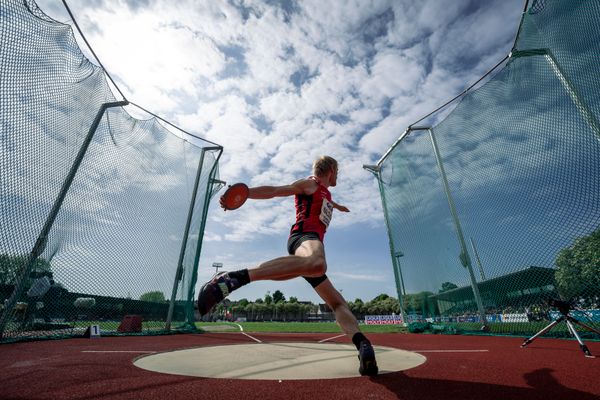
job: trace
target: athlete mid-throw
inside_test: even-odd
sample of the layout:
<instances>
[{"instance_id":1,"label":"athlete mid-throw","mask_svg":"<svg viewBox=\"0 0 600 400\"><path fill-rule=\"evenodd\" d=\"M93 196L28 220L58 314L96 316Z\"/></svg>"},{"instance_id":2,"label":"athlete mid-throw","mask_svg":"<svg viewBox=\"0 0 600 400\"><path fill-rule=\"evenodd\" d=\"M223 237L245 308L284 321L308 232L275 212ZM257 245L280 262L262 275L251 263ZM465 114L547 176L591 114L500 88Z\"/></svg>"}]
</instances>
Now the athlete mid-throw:
<instances>
[{"instance_id":1,"label":"athlete mid-throw","mask_svg":"<svg viewBox=\"0 0 600 400\"><path fill-rule=\"evenodd\" d=\"M334 312L337 322L345 334L351 338L359 353L359 371L361 375L377 375L378 369L373 348L369 340L361 333L356 319L342 296L334 287L325 274L327 267L323 242L326 230L331 220L334 209L344 212L349 212L348 208L333 202L328 187L336 187L338 168L337 161L330 156L322 156L313 162L313 175L284 186L264 186L249 188L248 199L268 199L295 195L296 221L291 230L287 245L289 255L265 262L257 266L232 272L224 272L216 275L201 288L198 300L198 306L201 316L209 313L214 306L238 288L251 282L261 280L286 280L303 276ZM223 201L221 197L221 207L226 208Z\"/></svg>"}]
</instances>

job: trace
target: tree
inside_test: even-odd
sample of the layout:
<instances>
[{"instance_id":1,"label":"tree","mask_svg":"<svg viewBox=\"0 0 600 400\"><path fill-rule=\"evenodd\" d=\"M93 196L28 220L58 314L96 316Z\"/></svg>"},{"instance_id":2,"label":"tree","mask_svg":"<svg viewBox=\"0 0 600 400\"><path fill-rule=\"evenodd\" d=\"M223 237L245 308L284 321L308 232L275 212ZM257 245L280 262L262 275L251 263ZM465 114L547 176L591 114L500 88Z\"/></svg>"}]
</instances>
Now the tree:
<instances>
[{"instance_id":1,"label":"tree","mask_svg":"<svg viewBox=\"0 0 600 400\"><path fill-rule=\"evenodd\" d=\"M278 302L274 304L275 315L275 319L286 321L286 317L285 308L286 303L282 302Z\"/></svg>"},{"instance_id":2,"label":"tree","mask_svg":"<svg viewBox=\"0 0 600 400\"><path fill-rule=\"evenodd\" d=\"M455 284L451 282L445 282L441 284L441 289L439 289L438 293L442 293L450 290L458 288L459 287Z\"/></svg>"},{"instance_id":3,"label":"tree","mask_svg":"<svg viewBox=\"0 0 600 400\"><path fill-rule=\"evenodd\" d=\"M267 305L263 303L256 303L254 306L254 310L255 320L259 320L263 321L264 319L264 315L267 310Z\"/></svg>"},{"instance_id":4,"label":"tree","mask_svg":"<svg viewBox=\"0 0 600 400\"><path fill-rule=\"evenodd\" d=\"M576 239L571 246L560 251L555 260L556 269L555 278L558 288L559 293L565 298L569 298L580 296L600 295L600 227L587 236Z\"/></svg>"},{"instance_id":5,"label":"tree","mask_svg":"<svg viewBox=\"0 0 600 400\"><path fill-rule=\"evenodd\" d=\"M384 310L382 306L381 302L379 302L374 299L373 301L369 301L364 305L364 309L368 314L373 315L379 315L384 314Z\"/></svg>"},{"instance_id":6,"label":"tree","mask_svg":"<svg viewBox=\"0 0 600 400\"><path fill-rule=\"evenodd\" d=\"M289 301L288 299L289 303L298 303L298 301L297 297L291 296L290 295Z\"/></svg>"},{"instance_id":7,"label":"tree","mask_svg":"<svg viewBox=\"0 0 600 400\"><path fill-rule=\"evenodd\" d=\"M427 298L432 292L418 292L420 293L408 294L404 295L403 300L404 298L404 303L405 309L409 312L421 314L422 313L424 314L427 310Z\"/></svg>"},{"instance_id":8,"label":"tree","mask_svg":"<svg viewBox=\"0 0 600 400\"><path fill-rule=\"evenodd\" d=\"M161 291L151 291L145 293L140 296L139 300L143 301L159 303L164 302L166 301L164 293Z\"/></svg>"},{"instance_id":9,"label":"tree","mask_svg":"<svg viewBox=\"0 0 600 400\"><path fill-rule=\"evenodd\" d=\"M400 307L399 302L396 298L389 297L381 301L381 305L386 314L391 314L393 313L398 314L400 311Z\"/></svg>"},{"instance_id":10,"label":"tree","mask_svg":"<svg viewBox=\"0 0 600 400\"><path fill-rule=\"evenodd\" d=\"M273 301L276 303L285 301L285 297L281 291L277 290L273 293Z\"/></svg>"},{"instance_id":11,"label":"tree","mask_svg":"<svg viewBox=\"0 0 600 400\"><path fill-rule=\"evenodd\" d=\"M273 302L273 298L272 297L269 293L268 291L266 295L265 294L264 303L268 305L269 305Z\"/></svg>"},{"instance_id":12,"label":"tree","mask_svg":"<svg viewBox=\"0 0 600 400\"><path fill-rule=\"evenodd\" d=\"M379 295L372 300L373 301L382 301L390 297L388 296L390 295L385 294L381 294Z\"/></svg>"},{"instance_id":13,"label":"tree","mask_svg":"<svg viewBox=\"0 0 600 400\"><path fill-rule=\"evenodd\" d=\"M254 321L254 303L248 303L244 309L246 316L246 318L250 318L251 321Z\"/></svg>"},{"instance_id":14,"label":"tree","mask_svg":"<svg viewBox=\"0 0 600 400\"><path fill-rule=\"evenodd\" d=\"M249 303L249 301L245 298L243 298L238 301L238 305L243 308L245 308Z\"/></svg>"},{"instance_id":15,"label":"tree","mask_svg":"<svg viewBox=\"0 0 600 400\"><path fill-rule=\"evenodd\" d=\"M296 302L292 303L293 302L287 302L289 303L284 303L284 313L285 317L290 316L293 320L297 319L297 315L301 310L301 306L300 304Z\"/></svg>"},{"instance_id":16,"label":"tree","mask_svg":"<svg viewBox=\"0 0 600 400\"><path fill-rule=\"evenodd\" d=\"M363 301L359 298L358 298L353 301L355 302L349 302L348 304L349 306L351 311L355 314L359 314L359 315L364 313L364 305Z\"/></svg>"}]
</instances>

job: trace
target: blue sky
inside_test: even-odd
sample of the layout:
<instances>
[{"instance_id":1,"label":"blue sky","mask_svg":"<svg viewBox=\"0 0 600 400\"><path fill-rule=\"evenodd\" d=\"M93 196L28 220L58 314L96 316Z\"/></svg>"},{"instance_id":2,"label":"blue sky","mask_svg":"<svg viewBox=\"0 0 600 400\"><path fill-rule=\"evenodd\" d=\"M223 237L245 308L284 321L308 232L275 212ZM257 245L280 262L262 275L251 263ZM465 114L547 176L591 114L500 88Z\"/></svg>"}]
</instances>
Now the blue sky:
<instances>
[{"instance_id":1,"label":"blue sky","mask_svg":"<svg viewBox=\"0 0 600 400\"><path fill-rule=\"evenodd\" d=\"M309 174L313 158L327 153L340 161L339 185L331 190L335 200L351 209L349 214L336 213L325 240L329 277L346 298L369 300L381 293L396 294L380 197L375 179L361 165L375 163L406 127L460 92L510 52L524 5L523 0L469 1L235 1L70 1L69 5L91 45L126 97L193 133L225 146L220 166L221 178L229 183L244 181L251 185L286 184ZM251 266L285 254L287 234L294 217L292 198L248 203L240 210L224 213L213 202L209 212L198 279L202 283L213 274L212 262L222 262L226 269ZM255 299L276 290L303 300L320 301L306 282L302 279L284 282L257 282L234 293L231 299ZM48 15L60 21L69 22L61 2L45 0L37 3ZM148 118L132 109L132 115Z\"/></svg>"}]
</instances>

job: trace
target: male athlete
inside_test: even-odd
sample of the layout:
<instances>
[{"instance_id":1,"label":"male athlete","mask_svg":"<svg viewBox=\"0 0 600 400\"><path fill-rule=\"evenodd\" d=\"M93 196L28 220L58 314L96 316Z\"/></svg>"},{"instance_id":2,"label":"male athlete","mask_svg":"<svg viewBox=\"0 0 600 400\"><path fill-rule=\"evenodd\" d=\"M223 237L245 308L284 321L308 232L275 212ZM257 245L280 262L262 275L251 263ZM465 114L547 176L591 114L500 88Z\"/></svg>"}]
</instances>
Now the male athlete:
<instances>
[{"instance_id":1,"label":"male athlete","mask_svg":"<svg viewBox=\"0 0 600 400\"><path fill-rule=\"evenodd\" d=\"M223 272L216 275L201 288L198 300L198 307L201 315L205 315L231 292L251 282L261 280L287 280L302 276L308 281L319 295L335 313L336 320L343 332L349 336L359 352L359 371L361 375L377 375L378 369L373 348L370 342L360 331L357 321L341 294L335 289L325 273L327 268L323 242L325 232L329 224L334 209L347 213L349 209L332 201L328 188L336 186L338 169L337 161L330 156L322 156L313 162L313 175L284 186L262 186L249 189L249 199L268 199L295 195L296 221L292 226L288 242L288 256L280 257L263 263L257 266L232 272ZM221 206L225 209L222 197Z\"/></svg>"}]
</instances>

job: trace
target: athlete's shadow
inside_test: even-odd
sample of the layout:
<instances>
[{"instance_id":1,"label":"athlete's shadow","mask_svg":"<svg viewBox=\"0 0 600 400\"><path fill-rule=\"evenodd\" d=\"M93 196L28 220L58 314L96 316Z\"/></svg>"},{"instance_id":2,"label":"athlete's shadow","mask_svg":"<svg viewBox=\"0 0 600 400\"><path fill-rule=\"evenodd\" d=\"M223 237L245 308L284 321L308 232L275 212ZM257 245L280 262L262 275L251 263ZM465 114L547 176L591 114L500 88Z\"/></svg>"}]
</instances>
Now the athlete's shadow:
<instances>
[{"instance_id":1,"label":"athlete's shadow","mask_svg":"<svg viewBox=\"0 0 600 400\"><path fill-rule=\"evenodd\" d=\"M373 383L382 385L396 395L398 399L407 400L431 399L462 400L498 399L507 400L542 400L553 399L568 400L572 399L583 400L596 400L600 399L600 393L591 393L569 388L560 384L552 375L553 369L543 368L528 373L523 376L530 387L526 388L507 385L471 382L465 382L437 379L417 378L406 376L403 372L388 374L383 374L370 379Z\"/></svg>"}]
</instances>

